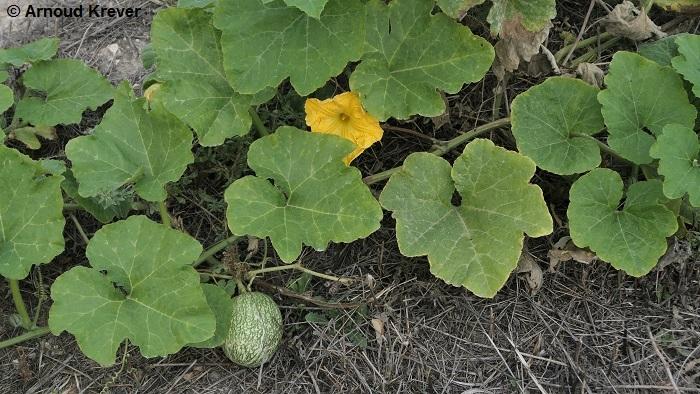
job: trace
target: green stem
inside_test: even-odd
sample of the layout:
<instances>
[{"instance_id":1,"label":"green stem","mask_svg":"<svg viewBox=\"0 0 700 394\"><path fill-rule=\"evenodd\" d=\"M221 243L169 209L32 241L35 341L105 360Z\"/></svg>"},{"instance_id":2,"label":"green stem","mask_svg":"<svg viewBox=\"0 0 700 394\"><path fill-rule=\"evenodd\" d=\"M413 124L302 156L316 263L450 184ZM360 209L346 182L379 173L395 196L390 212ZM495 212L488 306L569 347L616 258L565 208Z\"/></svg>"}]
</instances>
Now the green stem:
<instances>
[{"instance_id":1,"label":"green stem","mask_svg":"<svg viewBox=\"0 0 700 394\"><path fill-rule=\"evenodd\" d=\"M14 300L15 307L21 319L22 323L22 327L27 330L31 330L31 321L21 294L19 286L19 281L15 279L8 279L9 284L11 291L13 302Z\"/></svg>"},{"instance_id":2,"label":"green stem","mask_svg":"<svg viewBox=\"0 0 700 394\"><path fill-rule=\"evenodd\" d=\"M270 130L266 127L255 109L251 107L249 111L254 126L260 135L262 137L266 136L270 134Z\"/></svg>"},{"instance_id":3,"label":"green stem","mask_svg":"<svg viewBox=\"0 0 700 394\"><path fill-rule=\"evenodd\" d=\"M74 214L70 213L69 216L75 225L81 237L86 244L88 244L90 240L89 239L81 225Z\"/></svg>"},{"instance_id":4,"label":"green stem","mask_svg":"<svg viewBox=\"0 0 700 394\"><path fill-rule=\"evenodd\" d=\"M34 315L31 323L31 327L36 327L37 325L43 302L45 299L45 295L43 287L43 278L41 273L41 269L37 265L36 274L37 272L38 284L37 288L38 298L37 305L34 311Z\"/></svg>"},{"instance_id":5,"label":"green stem","mask_svg":"<svg viewBox=\"0 0 700 394\"><path fill-rule=\"evenodd\" d=\"M38 337L46 335L50 333L50 329L47 327L42 327L29 331L21 335L4 341L0 341L0 349L6 348Z\"/></svg>"},{"instance_id":6,"label":"green stem","mask_svg":"<svg viewBox=\"0 0 700 394\"><path fill-rule=\"evenodd\" d=\"M436 155L441 156L449 152L470 140L475 138L495 129L501 128L506 125L510 124L510 118L502 118L480 126L468 132L462 134L448 141L441 141L433 146L428 152ZM403 167L397 167L372 175L365 177L363 180L366 185L371 185L390 178L393 174L399 171Z\"/></svg>"},{"instance_id":7,"label":"green stem","mask_svg":"<svg viewBox=\"0 0 700 394\"><path fill-rule=\"evenodd\" d=\"M634 163L620 155L606 144L605 143L590 135L578 133L571 133L571 137L576 137L587 138L593 140L599 146L600 150L620 160L634 165Z\"/></svg>"},{"instance_id":8,"label":"green stem","mask_svg":"<svg viewBox=\"0 0 700 394\"><path fill-rule=\"evenodd\" d=\"M81 209L81 207L79 204L73 203L64 203L63 210L66 211L73 211Z\"/></svg>"},{"instance_id":9,"label":"green stem","mask_svg":"<svg viewBox=\"0 0 700 394\"><path fill-rule=\"evenodd\" d=\"M172 227L172 223L170 215L167 209L167 207L165 201L161 201L160 203L159 201L159 211L161 218L162 224L163 224L168 227Z\"/></svg>"},{"instance_id":10,"label":"green stem","mask_svg":"<svg viewBox=\"0 0 700 394\"><path fill-rule=\"evenodd\" d=\"M559 64L563 59L570 51L582 48L589 46L601 41L604 41L610 38L614 37L613 34L606 32L593 36L565 46L555 53L555 58Z\"/></svg>"},{"instance_id":11,"label":"green stem","mask_svg":"<svg viewBox=\"0 0 700 394\"><path fill-rule=\"evenodd\" d=\"M247 274L249 277L256 276L262 274L280 271L293 269L297 269L301 266L299 262L294 264L284 265L265 268L254 270L248 271Z\"/></svg>"},{"instance_id":12,"label":"green stem","mask_svg":"<svg viewBox=\"0 0 700 394\"><path fill-rule=\"evenodd\" d=\"M571 69L575 68L579 64L584 62L588 62L596 58L600 52L612 47L618 43L623 38L619 37L614 37L604 42L596 47L591 49L587 52L575 59L571 63Z\"/></svg>"},{"instance_id":13,"label":"green stem","mask_svg":"<svg viewBox=\"0 0 700 394\"><path fill-rule=\"evenodd\" d=\"M469 141L495 129L497 129L510 124L510 118L505 118L496 120L478 127L468 132L462 134L450 140L440 144L435 145L429 152L439 156L441 156L455 149Z\"/></svg>"},{"instance_id":14,"label":"green stem","mask_svg":"<svg viewBox=\"0 0 700 394\"><path fill-rule=\"evenodd\" d=\"M231 236L215 244L208 249L203 252L198 259L194 262L193 266L196 267L200 265L214 255L220 251L224 249L238 240L240 238L237 236Z\"/></svg>"},{"instance_id":15,"label":"green stem","mask_svg":"<svg viewBox=\"0 0 700 394\"><path fill-rule=\"evenodd\" d=\"M235 280L237 284L238 289L240 294L243 294L248 292L248 290L245 286L240 278L236 278Z\"/></svg>"},{"instance_id":16,"label":"green stem","mask_svg":"<svg viewBox=\"0 0 700 394\"><path fill-rule=\"evenodd\" d=\"M348 284L353 281L349 278L343 278L317 272L307 268L303 266L299 263L294 263L294 264L279 266L272 267L249 271L247 275L251 278L261 274L280 271L285 270L294 269L326 280Z\"/></svg>"},{"instance_id":17,"label":"green stem","mask_svg":"<svg viewBox=\"0 0 700 394\"><path fill-rule=\"evenodd\" d=\"M390 178L393 174L399 171L402 167L397 167L372 175L363 178L364 184L371 185L377 183Z\"/></svg>"}]
</instances>

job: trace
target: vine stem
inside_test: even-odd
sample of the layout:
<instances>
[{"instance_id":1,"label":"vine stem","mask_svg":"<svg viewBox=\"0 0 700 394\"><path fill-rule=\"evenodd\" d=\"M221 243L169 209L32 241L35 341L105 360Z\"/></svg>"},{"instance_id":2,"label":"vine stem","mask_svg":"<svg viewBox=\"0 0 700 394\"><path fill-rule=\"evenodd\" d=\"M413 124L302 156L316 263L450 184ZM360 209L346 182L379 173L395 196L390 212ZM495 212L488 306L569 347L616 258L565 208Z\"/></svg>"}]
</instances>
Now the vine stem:
<instances>
[{"instance_id":1,"label":"vine stem","mask_svg":"<svg viewBox=\"0 0 700 394\"><path fill-rule=\"evenodd\" d=\"M251 107L249 110L252 120L252 122L254 126L262 138L263 137L269 135L270 135L270 130L266 127L255 109Z\"/></svg>"},{"instance_id":2,"label":"vine stem","mask_svg":"<svg viewBox=\"0 0 700 394\"><path fill-rule=\"evenodd\" d=\"M237 236L231 236L215 244L203 252L198 259L194 262L193 267L197 267L214 255L220 251L224 249L238 240L240 238Z\"/></svg>"},{"instance_id":3,"label":"vine stem","mask_svg":"<svg viewBox=\"0 0 700 394\"><path fill-rule=\"evenodd\" d=\"M246 272L247 274L251 278L261 274L286 270L294 269L308 274L314 276L327 280L336 282L340 282L345 284L349 284L353 281L349 278L343 278L321 273L307 268L299 263L292 264L259 269Z\"/></svg>"},{"instance_id":4,"label":"vine stem","mask_svg":"<svg viewBox=\"0 0 700 394\"><path fill-rule=\"evenodd\" d=\"M42 327L35 329L13 338L4 341L0 341L0 349L6 348L38 337L46 335L50 333L50 329L47 327Z\"/></svg>"},{"instance_id":5,"label":"vine stem","mask_svg":"<svg viewBox=\"0 0 700 394\"><path fill-rule=\"evenodd\" d=\"M76 217L73 213L70 213L69 216L75 225L82 239L85 243L86 244L88 244L90 240Z\"/></svg>"},{"instance_id":6,"label":"vine stem","mask_svg":"<svg viewBox=\"0 0 700 394\"><path fill-rule=\"evenodd\" d=\"M510 124L510 118L505 117L480 126L468 132L466 132L448 141L441 141L435 144L428 152L439 156L444 155L449 152L470 140L478 137L488 132L502 127L506 125ZM397 167L372 175L365 177L363 180L366 185L371 185L390 178L393 174L399 171L402 167Z\"/></svg>"},{"instance_id":7,"label":"vine stem","mask_svg":"<svg viewBox=\"0 0 700 394\"><path fill-rule=\"evenodd\" d=\"M578 133L571 133L571 136L576 137L580 137L590 139L597 143L597 144L602 151L622 161L635 165L636 164L627 159L623 157L603 142L594 137L590 135Z\"/></svg>"},{"instance_id":8,"label":"vine stem","mask_svg":"<svg viewBox=\"0 0 700 394\"><path fill-rule=\"evenodd\" d=\"M162 224L163 224L168 227L172 227L172 223L170 215L167 209L167 207L165 201L161 201L160 203L159 201L159 211L161 218Z\"/></svg>"},{"instance_id":9,"label":"vine stem","mask_svg":"<svg viewBox=\"0 0 700 394\"><path fill-rule=\"evenodd\" d=\"M9 285L11 292L12 298L16 309L21 319L22 323L22 327L27 330L31 330L31 320L27 311L26 306L22 298L19 286L19 280L13 279L8 279Z\"/></svg>"}]
</instances>

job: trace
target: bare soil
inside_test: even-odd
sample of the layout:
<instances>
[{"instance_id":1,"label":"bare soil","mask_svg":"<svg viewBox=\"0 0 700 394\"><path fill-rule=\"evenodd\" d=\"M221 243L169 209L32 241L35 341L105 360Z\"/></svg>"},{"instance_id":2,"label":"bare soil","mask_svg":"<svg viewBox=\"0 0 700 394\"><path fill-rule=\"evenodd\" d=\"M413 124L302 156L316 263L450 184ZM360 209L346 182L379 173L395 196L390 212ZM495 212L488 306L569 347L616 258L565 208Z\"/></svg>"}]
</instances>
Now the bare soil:
<instances>
[{"instance_id":1,"label":"bare soil","mask_svg":"<svg viewBox=\"0 0 700 394\"><path fill-rule=\"evenodd\" d=\"M547 251L564 235L567 181L543 172L535 176L559 221L557 230L549 237L528 241L530 255L544 270L543 286L534 294L524 279L515 273L496 297L487 301L432 277L426 260L405 258L398 251L391 217L387 215L380 230L369 238L349 245L333 245L324 253L306 251L302 261L312 269L360 279L358 286L344 287L313 280L306 296L319 297L344 308L332 310L278 294L269 285L258 288L274 295L282 307L286 332L280 349L270 362L255 370L241 368L228 361L220 350L188 349L166 358L144 359L132 345L119 351L118 365L104 369L82 355L71 335L49 336L0 351L0 393L468 393L637 393L700 392L700 234L691 233L687 240L673 240L664 267L635 280L601 262L590 264L568 262L548 271ZM114 82L126 79L139 88L148 72L141 64L140 53L149 38L150 18L166 2L129 0L110 2L122 6L140 6L148 11L143 18L115 20L67 19L27 20L6 18L6 3L30 3L25 0L0 0L0 46L16 46L46 35L61 37L60 56L79 58L100 69ZM245 171L246 141L230 141L218 148L197 148L197 161L171 190L170 210L184 229L207 246L226 237L222 196L225 187ZM494 107L496 80L493 74L448 99L450 109L446 124L438 129L430 119L394 124L443 140L508 113L508 102L520 92L543 80L546 74L530 75L523 70L509 79L502 104ZM71 265L86 264L83 242L70 219L66 226L67 251L21 284L30 309L35 310L39 296L47 295L52 280ZM385 139L357 163L363 174L372 174L399 165L410 152L427 149L431 143L406 133L387 132ZM559 1L558 17L546 45L553 53L562 46L561 31L579 33L589 1ZM302 122L300 100L283 88L279 97L260 111L268 126ZM66 141L88 131L99 120L100 110L81 124L60 130L61 138L33 155L62 157ZM11 324L13 309L7 285L0 283L0 338L8 338L22 333ZM297 276L287 272L265 276L265 283L281 287ZM89 236L100 227L88 214L77 212L76 217ZM482 37L488 34L482 18L468 16L463 21ZM584 37L596 34L603 11L595 7ZM515 147L511 136L495 132L491 137L502 146ZM698 19L683 21L677 29L698 33ZM659 25L675 17L655 11L651 16ZM603 50L595 61L605 68L612 52ZM39 323L45 325L50 301L41 304ZM45 0L31 3L62 5L75 3ZM614 49L636 49L633 42L625 42ZM236 246L244 251L247 242Z\"/></svg>"}]
</instances>

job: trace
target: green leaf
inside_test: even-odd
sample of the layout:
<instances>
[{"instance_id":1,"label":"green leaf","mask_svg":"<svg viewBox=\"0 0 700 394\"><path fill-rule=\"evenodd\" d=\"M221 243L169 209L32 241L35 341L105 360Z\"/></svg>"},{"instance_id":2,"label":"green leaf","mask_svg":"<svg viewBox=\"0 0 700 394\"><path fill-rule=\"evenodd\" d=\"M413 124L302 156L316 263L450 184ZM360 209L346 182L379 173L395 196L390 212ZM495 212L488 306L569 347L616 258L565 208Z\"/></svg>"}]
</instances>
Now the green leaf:
<instances>
[{"instance_id":1,"label":"green leaf","mask_svg":"<svg viewBox=\"0 0 700 394\"><path fill-rule=\"evenodd\" d=\"M46 171L36 162L15 150L0 145L0 275L12 279L25 279L33 265L47 263L64 250L63 228L65 223L63 215L63 200L60 188L62 177L46 175Z\"/></svg>"},{"instance_id":2,"label":"green leaf","mask_svg":"<svg viewBox=\"0 0 700 394\"><path fill-rule=\"evenodd\" d=\"M210 284L201 284L202 288L208 304L215 316L216 320L216 327L214 336L205 341L188 345L197 348L215 348L223 344L228 334L231 324L231 318L233 310L233 305L232 300L224 288Z\"/></svg>"},{"instance_id":3,"label":"green leaf","mask_svg":"<svg viewBox=\"0 0 700 394\"><path fill-rule=\"evenodd\" d=\"M512 104L512 130L520 152L533 159L540 168L561 175L567 175L585 172L597 167L601 161L599 148L592 136L604 128L600 105L597 100L598 89L580 80L563 77L552 77L516 97Z\"/></svg>"},{"instance_id":4,"label":"green leaf","mask_svg":"<svg viewBox=\"0 0 700 394\"><path fill-rule=\"evenodd\" d=\"M41 147L41 143L38 137L40 136L49 140L55 140L57 137L55 127L39 126L28 126L14 129L8 134L8 138L17 140L26 145L29 149L36 150Z\"/></svg>"},{"instance_id":5,"label":"green leaf","mask_svg":"<svg viewBox=\"0 0 700 394\"><path fill-rule=\"evenodd\" d=\"M692 83L693 87L693 92L696 97L700 97L700 35L688 35L677 37L675 41L678 46L679 56L672 59L672 65L679 73L683 75L686 80Z\"/></svg>"},{"instance_id":6,"label":"green leaf","mask_svg":"<svg viewBox=\"0 0 700 394\"><path fill-rule=\"evenodd\" d=\"M41 167L47 174L56 175L63 175L68 170L64 162L60 160L50 159L42 159L38 162Z\"/></svg>"},{"instance_id":7,"label":"green leaf","mask_svg":"<svg viewBox=\"0 0 700 394\"><path fill-rule=\"evenodd\" d=\"M676 216L663 204L667 201L663 195L661 182L656 180L633 183L628 189L623 210L619 209L623 195L623 182L618 173L608 169L596 169L576 180L570 191L570 204L567 211L571 236L576 246L589 248L603 260L610 262L615 268L623 270L630 275L639 277L649 272L656 264L667 248L666 237L671 236L677 229Z\"/></svg>"},{"instance_id":8,"label":"green leaf","mask_svg":"<svg viewBox=\"0 0 700 394\"><path fill-rule=\"evenodd\" d=\"M5 70L0 69L0 82L4 82L8 80L9 78L9 72Z\"/></svg>"},{"instance_id":9,"label":"green leaf","mask_svg":"<svg viewBox=\"0 0 700 394\"><path fill-rule=\"evenodd\" d=\"M61 124L71 124L80 123L83 111L89 108L93 110L110 100L113 96L114 90L111 84L100 74L80 61L71 59L60 59L37 63L21 76L24 86L35 91L25 95L17 105L17 116L26 121L35 125L51 126Z\"/></svg>"},{"instance_id":10,"label":"green leaf","mask_svg":"<svg viewBox=\"0 0 700 394\"><path fill-rule=\"evenodd\" d=\"M214 24L222 33L221 41L224 57L224 66L229 80L235 91L246 94L254 94L268 87L276 87L288 76L292 85L300 95L305 96L322 86L331 78L341 73L349 61L359 60L363 52L365 39L365 9L360 0L329 0L320 18L315 18L294 7L290 7L280 0L264 5L261 0L218 1L214 15Z\"/></svg>"},{"instance_id":11,"label":"green leaf","mask_svg":"<svg viewBox=\"0 0 700 394\"><path fill-rule=\"evenodd\" d=\"M203 248L196 240L181 232L151 221L144 216L133 216L126 220L105 226L95 233L86 250L91 267L76 267L58 277L52 286L51 295L54 302L50 311L48 325L55 336L66 330L75 337L84 354L104 366L113 364L118 347L127 338L131 344L138 346L145 357L165 356L179 351L184 345L206 340L214 334L216 322L199 282L199 275L191 265L201 254Z\"/></svg>"},{"instance_id":12,"label":"green leaf","mask_svg":"<svg viewBox=\"0 0 700 394\"><path fill-rule=\"evenodd\" d=\"M349 242L368 236L379 228L382 212L381 208L367 186L362 181L360 172L354 167L347 167L342 159L354 149L352 142L337 136L319 133L310 133L291 127L282 127L275 133L257 140L250 147L248 154L248 166L255 171L257 176L248 176L237 180L226 190L225 199L228 204L227 215L229 228L236 235L250 234L261 238L268 236L283 261L292 263L301 253L303 242L317 250L324 250L329 242Z\"/></svg>"},{"instance_id":13,"label":"green leaf","mask_svg":"<svg viewBox=\"0 0 700 394\"><path fill-rule=\"evenodd\" d=\"M128 183L134 183L136 192L144 199L150 201L161 201L166 198L165 185L178 180L184 172L188 164L193 163L191 131L176 118L164 109L157 105L150 111L145 110L146 102L144 98L136 98L126 81L116 91L114 103L91 135L79 137L72 140L66 145L66 154L73 164L73 172L80 185L79 190L81 197L93 197L101 193L109 193Z\"/></svg>"},{"instance_id":14,"label":"green leaf","mask_svg":"<svg viewBox=\"0 0 700 394\"><path fill-rule=\"evenodd\" d=\"M489 140L479 139L469 143L452 168L447 161L429 153L413 153L406 160L401 170L391 177L380 197L381 204L391 212L396 221L396 235L401 253L410 257L427 255L432 273L449 284L465 287L480 297L493 297L506 281L510 273L516 268L523 244L524 233L536 238L551 233L553 224L540 188L528 183L535 172L535 164L525 156L496 146ZM452 200L455 189L460 193L461 203L457 206L453 205Z\"/></svg>"},{"instance_id":15,"label":"green leaf","mask_svg":"<svg viewBox=\"0 0 700 394\"><path fill-rule=\"evenodd\" d=\"M643 43L639 45L638 52L641 56L653 61L662 66L671 66L673 57L678 56L678 46L676 43L676 38L687 35L687 33L682 33L677 35L668 36L655 41Z\"/></svg>"},{"instance_id":16,"label":"green leaf","mask_svg":"<svg viewBox=\"0 0 700 394\"><path fill-rule=\"evenodd\" d=\"M0 49L0 65L5 64L10 64L17 67L22 66L23 64L36 62L42 60L48 60L55 56L58 49L59 42L59 38L43 38L21 47L14 48Z\"/></svg>"},{"instance_id":17,"label":"green leaf","mask_svg":"<svg viewBox=\"0 0 700 394\"><path fill-rule=\"evenodd\" d=\"M477 5L484 3L485 0L437 0L438 4L444 13L453 18L457 18L461 17L464 12Z\"/></svg>"},{"instance_id":18,"label":"green leaf","mask_svg":"<svg viewBox=\"0 0 700 394\"><path fill-rule=\"evenodd\" d=\"M12 89L5 85L0 85L0 114L1 114L11 107L14 103L14 95Z\"/></svg>"},{"instance_id":19,"label":"green leaf","mask_svg":"<svg viewBox=\"0 0 700 394\"><path fill-rule=\"evenodd\" d=\"M171 8L157 13L152 25L152 44L157 56L158 77L163 81L167 81L163 86L159 96L168 110L195 130L199 138L199 143L204 146L220 145L229 137L245 135L250 129L252 122L249 112L251 105L259 103L254 96L246 96L235 93L227 82L223 67L223 59L219 43L219 33L213 28L211 13L201 9L181 9Z\"/></svg>"},{"instance_id":20,"label":"green leaf","mask_svg":"<svg viewBox=\"0 0 700 394\"><path fill-rule=\"evenodd\" d=\"M373 51L365 55L350 79L351 89L359 94L367 111L382 120L392 117L404 119L416 114L427 116L437 116L445 112L445 104L440 92L456 93L467 83L479 81L489 69L494 58L493 48L486 40L471 33L469 29L443 14L431 15L433 2L429 0L394 0L387 6L378 1L370 2L368 13L368 39Z\"/></svg>"},{"instance_id":21,"label":"green leaf","mask_svg":"<svg viewBox=\"0 0 700 394\"><path fill-rule=\"evenodd\" d=\"M78 183L70 170L64 174L65 179L61 185L65 193L76 203L102 223L104 224L112 222L115 217L121 218L126 217L132 206L132 199L125 198L110 204L95 197L86 198L81 196L78 191L79 188Z\"/></svg>"},{"instance_id":22,"label":"green leaf","mask_svg":"<svg viewBox=\"0 0 700 394\"><path fill-rule=\"evenodd\" d=\"M696 133L690 128L680 125L670 124L665 127L663 133L658 137L657 141L651 148L651 156L659 160L658 173L664 176L663 191L668 198L675 199L681 198L688 192L691 205L700 208L700 142Z\"/></svg>"},{"instance_id":23,"label":"green leaf","mask_svg":"<svg viewBox=\"0 0 700 394\"><path fill-rule=\"evenodd\" d=\"M678 74L668 67L663 67L637 54L622 51L615 54L605 81L607 88L598 94L598 99L602 106L602 113L609 132L608 144L621 155L637 164L646 164L652 161L648 150L654 142L654 136L659 135L667 124L676 123L690 127L694 125L697 110L690 104L682 81Z\"/></svg>"},{"instance_id":24,"label":"green leaf","mask_svg":"<svg viewBox=\"0 0 700 394\"><path fill-rule=\"evenodd\" d=\"M147 70L156 65L156 54L151 41L144 47L141 52L141 60L144 67Z\"/></svg>"},{"instance_id":25,"label":"green leaf","mask_svg":"<svg viewBox=\"0 0 700 394\"><path fill-rule=\"evenodd\" d=\"M317 19L320 19L321 14L329 0L284 0L286 5L296 7L303 11L307 14ZM262 0L266 4L272 2L276 0Z\"/></svg>"},{"instance_id":26,"label":"green leaf","mask_svg":"<svg viewBox=\"0 0 700 394\"><path fill-rule=\"evenodd\" d=\"M508 20L520 19L523 26L528 30L534 32L539 31L545 27L556 15L556 4L555 0L493 0L493 5L486 20L491 24L491 31L494 36L500 33L503 23Z\"/></svg>"}]
</instances>

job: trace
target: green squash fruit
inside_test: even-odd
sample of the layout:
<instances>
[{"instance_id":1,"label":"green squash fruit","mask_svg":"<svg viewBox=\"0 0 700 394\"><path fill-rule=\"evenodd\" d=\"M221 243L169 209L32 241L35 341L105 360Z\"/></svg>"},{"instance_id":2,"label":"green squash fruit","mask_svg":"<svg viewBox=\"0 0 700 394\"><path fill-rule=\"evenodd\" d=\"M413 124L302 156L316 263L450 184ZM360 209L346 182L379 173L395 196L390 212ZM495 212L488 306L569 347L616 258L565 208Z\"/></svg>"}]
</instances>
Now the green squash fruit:
<instances>
[{"instance_id":1,"label":"green squash fruit","mask_svg":"<svg viewBox=\"0 0 700 394\"><path fill-rule=\"evenodd\" d=\"M223 346L226 356L236 364L246 367L256 367L268 361L278 348L283 332L282 316L279 308L272 298L266 294L255 292L248 292L233 298L233 311L231 317L231 325L226 339Z\"/></svg>"}]
</instances>

